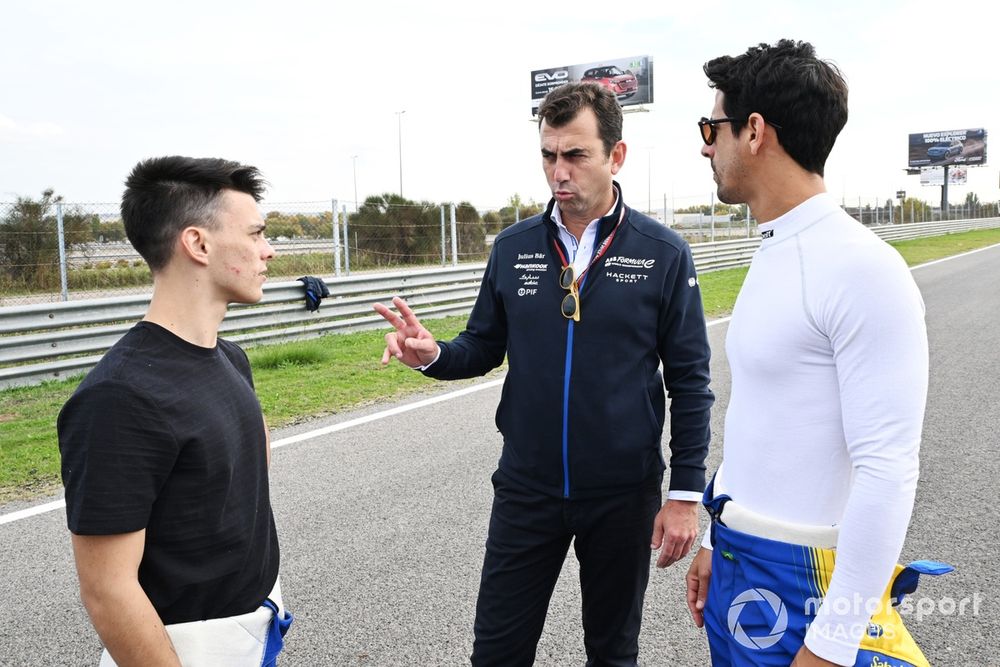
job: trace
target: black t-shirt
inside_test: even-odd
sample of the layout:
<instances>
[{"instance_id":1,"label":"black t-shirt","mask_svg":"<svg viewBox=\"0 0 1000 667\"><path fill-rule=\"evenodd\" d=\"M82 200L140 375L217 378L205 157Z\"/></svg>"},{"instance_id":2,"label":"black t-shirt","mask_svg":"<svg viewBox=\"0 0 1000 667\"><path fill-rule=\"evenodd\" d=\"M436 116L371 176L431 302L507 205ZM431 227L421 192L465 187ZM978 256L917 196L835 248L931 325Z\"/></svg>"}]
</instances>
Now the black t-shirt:
<instances>
[{"instance_id":1,"label":"black t-shirt","mask_svg":"<svg viewBox=\"0 0 1000 667\"><path fill-rule=\"evenodd\" d=\"M144 554L139 569L139 582L165 624L223 617L250 612L259 607L275 583L280 559L269 495L265 434L261 409L253 388L249 362L241 347L220 339L214 349L198 347L149 322L140 322L112 347L80 385L59 414L58 429L69 530L79 535L107 535L146 530Z\"/></svg>"}]
</instances>

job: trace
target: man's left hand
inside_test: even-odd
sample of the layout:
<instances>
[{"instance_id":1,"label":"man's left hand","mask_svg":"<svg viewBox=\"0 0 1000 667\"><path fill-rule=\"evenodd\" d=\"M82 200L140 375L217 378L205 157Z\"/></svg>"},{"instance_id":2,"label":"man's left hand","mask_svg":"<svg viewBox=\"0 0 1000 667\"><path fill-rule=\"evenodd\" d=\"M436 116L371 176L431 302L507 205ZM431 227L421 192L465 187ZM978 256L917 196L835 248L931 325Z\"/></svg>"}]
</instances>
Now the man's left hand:
<instances>
[{"instance_id":1,"label":"man's left hand","mask_svg":"<svg viewBox=\"0 0 1000 667\"><path fill-rule=\"evenodd\" d=\"M798 652L792 662L790 667L837 667L837 663L828 661L817 656L804 645L803 645Z\"/></svg>"},{"instance_id":2,"label":"man's left hand","mask_svg":"<svg viewBox=\"0 0 1000 667\"><path fill-rule=\"evenodd\" d=\"M699 502L694 501L668 500L654 518L653 534L650 549L661 549L655 566L662 568L669 566L685 557L696 540L698 531L698 517L697 510Z\"/></svg>"}]
</instances>

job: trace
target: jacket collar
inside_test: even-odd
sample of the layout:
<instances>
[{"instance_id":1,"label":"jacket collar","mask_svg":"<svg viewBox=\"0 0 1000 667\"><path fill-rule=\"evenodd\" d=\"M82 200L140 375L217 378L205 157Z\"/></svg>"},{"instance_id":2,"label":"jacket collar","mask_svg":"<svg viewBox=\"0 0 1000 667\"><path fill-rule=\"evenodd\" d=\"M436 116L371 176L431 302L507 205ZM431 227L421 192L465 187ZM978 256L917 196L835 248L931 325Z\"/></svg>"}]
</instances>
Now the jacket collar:
<instances>
[{"instance_id":1,"label":"jacket collar","mask_svg":"<svg viewBox=\"0 0 1000 667\"><path fill-rule=\"evenodd\" d=\"M596 242L597 247L608 236L618 223L624 206L624 200L622 190L620 184L616 181L611 182L617 194L617 203L614 209L607 215L600 219L599 227ZM557 227L555 222L552 218L552 211L556 205L556 201L553 196L550 200L543 216L543 220L552 235L558 239ZM628 217L629 211L625 210L625 217Z\"/></svg>"}]
</instances>

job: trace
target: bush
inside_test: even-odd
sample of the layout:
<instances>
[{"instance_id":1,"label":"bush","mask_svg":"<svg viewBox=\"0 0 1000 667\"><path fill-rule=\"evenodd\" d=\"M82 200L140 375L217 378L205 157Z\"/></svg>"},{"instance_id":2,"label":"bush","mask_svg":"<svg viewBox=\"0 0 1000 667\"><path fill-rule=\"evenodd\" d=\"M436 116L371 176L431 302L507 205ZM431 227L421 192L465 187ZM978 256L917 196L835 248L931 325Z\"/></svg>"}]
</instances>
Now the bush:
<instances>
[{"instance_id":1,"label":"bush","mask_svg":"<svg viewBox=\"0 0 1000 667\"><path fill-rule=\"evenodd\" d=\"M43 192L39 200L19 197L0 222L0 270L4 285L54 289L60 285L58 228L53 206L61 201L55 196L52 189ZM63 212L64 241L66 247L91 241L91 220L74 208Z\"/></svg>"}]
</instances>

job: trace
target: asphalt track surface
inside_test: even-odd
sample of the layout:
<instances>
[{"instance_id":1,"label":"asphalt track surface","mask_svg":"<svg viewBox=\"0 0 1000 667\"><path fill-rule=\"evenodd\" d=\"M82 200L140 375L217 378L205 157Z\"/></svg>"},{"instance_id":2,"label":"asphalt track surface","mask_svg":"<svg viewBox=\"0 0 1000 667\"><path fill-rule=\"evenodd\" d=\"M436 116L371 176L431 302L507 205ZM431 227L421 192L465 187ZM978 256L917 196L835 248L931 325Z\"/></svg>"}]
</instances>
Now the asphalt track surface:
<instances>
[{"instance_id":1,"label":"asphalt track surface","mask_svg":"<svg viewBox=\"0 0 1000 667\"><path fill-rule=\"evenodd\" d=\"M287 606L297 615L281 665L467 665L472 639L471 629L491 497L490 478L502 444L492 420L500 390L495 382L484 389L370 421L358 420L394 406L385 405L276 432L272 471L272 492L282 551L282 583ZM1000 527L994 507L1000 475L1000 299L996 288L1000 265L999 246L914 270L925 299L931 348L931 378L917 501L902 560L931 557L955 564L958 572L939 578L924 578L906 623L933 665L1000 665L1000 608L993 592ZM79 601L64 514L62 509L0 524L0 665L95 665L101 647ZM689 558L669 569L652 571L645 607L640 660L643 665L695 666L709 663L703 632L694 628L685 607L683 580ZM584 665L577 564L571 550L552 600L537 658L537 665ZM723 351L726 322L710 327L716 397L710 470L718 465L730 378ZM325 435L288 443L293 436L323 427L334 429ZM0 507L0 518L39 501ZM439 395L474 385L442 384ZM398 404L405 408L424 396Z\"/></svg>"}]
</instances>

